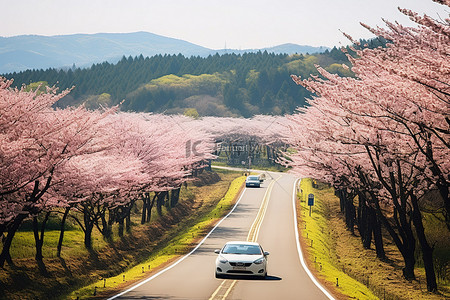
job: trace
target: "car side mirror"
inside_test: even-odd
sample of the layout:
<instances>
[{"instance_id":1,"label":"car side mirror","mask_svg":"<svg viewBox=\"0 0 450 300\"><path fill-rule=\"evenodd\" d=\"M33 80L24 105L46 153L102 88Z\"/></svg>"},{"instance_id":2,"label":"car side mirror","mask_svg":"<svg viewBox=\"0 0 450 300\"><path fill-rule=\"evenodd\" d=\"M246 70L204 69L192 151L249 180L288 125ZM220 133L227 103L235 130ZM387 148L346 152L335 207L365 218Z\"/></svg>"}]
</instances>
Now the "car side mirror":
<instances>
[{"instance_id":1,"label":"car side mirror","mask_svg":"<svg viewBox=\"0 0 450 300\"><path fill-rule=\"evenodd\" d=\"M220 254L220 250L218 249L217 248L214 252L217 254Z\"/></svg>"},{"instance_id":2,"label":"car side mirror","mask_svg":"<svg viewBox=\"0 0 450 300\"><path fill-rule=\"evenodd\" d=\"M268 252L264 252L264 256L267 256L271 253Z\"/></svg>"}]
</instances>

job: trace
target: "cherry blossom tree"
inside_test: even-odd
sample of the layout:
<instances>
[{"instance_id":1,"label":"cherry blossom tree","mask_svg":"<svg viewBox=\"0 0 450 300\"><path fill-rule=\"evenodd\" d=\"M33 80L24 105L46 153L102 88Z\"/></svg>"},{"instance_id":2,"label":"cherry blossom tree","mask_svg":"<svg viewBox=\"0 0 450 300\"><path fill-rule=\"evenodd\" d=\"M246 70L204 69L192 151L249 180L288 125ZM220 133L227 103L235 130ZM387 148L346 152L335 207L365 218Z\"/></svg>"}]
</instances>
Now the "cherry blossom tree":
<instances>
[{"instance_id":1,"label":"cherry blossom tree","mask_svg":"<svg viewBox=\"0 0 450 300\"><path fill-rule=\"evenodd\" d=\"M92 244L91 238L92 230L95 225L107 240L111 238L111 227L113 223L118 222L123 231L123 220L130 215L131 208L137 199L143 199L142 222L149 221L152 209L156 199L159 214L164 200L169 190L176 189L185 181L192 172L192 168L197 168L203 160L212 158L213 144L205 134L198 131L190 131L190 119L185 117L129 113L119 113L108 116L103 125L108 130L101 136L108 136L107 140L110 145L98 158L94 158L93 162L98 161L100 165L93 171L85 165L77 183L73 185L76 189L72 191L71 199L76 199L74 208L82 214L83 220L76 219L85 233L85 247L91 250ZM195 149L190 149L191 153L187 153L186 146L191 140L200 141L195 143ZM93 179L90 183L84 183L82 178L89 178L89 172ZM149 196L151 192L155 193L152 200ZM78 191L81 186L86 191ZM114 162L108 164L109 159ZM101 167L106 164L110 167ZM111 176L115 176L112 181Z\"/></svg>"},{"instance_id":2,"label":"cherry blossom tree","mask_svg":"<svg viewBox=\"0 0 450 300\"><path fill-rule=\"evenodd\" d=\"M377 215L393 238L405 261L404 276L408 279L414 279L414 263L415 240L412 223L422 250L427 277L427 289L434 292L437 287L434 272L431 248L425 236L419 200L429 188L437 187L445 204L444 215L448 223L448 193L449 149L448 145L449 123L448 105L449 101L449 75L447 62L449 53L449 21L438 22L427 16L421 17L407 10L401 10L419 24L419 28L410 28L387 22L388 29L369 29L393 43L386 48L355 50L357 58L349 56L356 78L343 78L333 75L318 67L320 75L304 81L293 75L293 80L314 92L318 96L310 102L311 108L297 115L293 119L308 119L302 122L303 130L318 132L315 139L323 138L334 144L329 145L319 142L313 148L304 140L305 135L293 130L294 144L300 152L309 151L313 158L300 154L294 157L293 166L323 177L338 186L342 177L361 186L373 186L377 188L366 191L372 200L370 205L377 210ZM393 217L383 214L383 205L390 205ZM347 154L343 156L342 145L351 145L354 149L347 149ZM330 155L333 159L323 159ZM356 156L362 160L354 160Z\"/></svg>"},{"instance_id":3,"label":"cherry blossom tree","mask_svg":"<svg viewBox=\"0 0 450 300\"><path fill-rule=\"evenodd\" d=\"M130 200L129 194L133 192L137 183L148 180L148 175L143 172L143 166L142 161L129 154L125 156L109 150L106 152L79 156L69 161L61 171L62 179L61 184L57 186L56 194L64 199L65 214L66 218L71 208L82 213L83 218L83 222L74 217L82 229L85 235L84 241L86 248L91 249L92 243L92 231L95 225L107 239L111 237L111 224L106 221L106 211L129 204ZM62 243L63 233L61 229L60 243ZM63 223L61 227L63 230Z\"/></svg>"},{"instance_id":4,"label":"cherry blossom tree","mask_svg":"<svg viewBox=\"0 0 450 300\"><path fill-rule=\"evenodd\" d=\"M203 129L198 127L195 121L191 118L179 115L166 116L162 115L145 115L145 127L153 133L157 132L162 137L158 142L163 149L164 153L163 159L156 162L158 165L158 170L154 176L154 186L151 191L155 192L153 199L148 206L150 209L156 198L157 210L160 215L163 202L168 198L170 189L176 195L172 197L172 205L176 204L177 195L182 184L188 180L190 180L190 176L195 175L198 169L203 169L207 164L207 162L215 157L212 153L215 145L211 135ZM178 173L181 171L184 175ZM147 215L148 220L151 217Z\"/></svg>"},{"instance_id":5,"label":"cherry blossom tree","mask_svg":"<svg viewBox=\"0 0 450 300\"><path fill-rule=\"evenodd\" d=\"M62 199L57 197L53 197L49 190L59 183L56 174L63 165L72 158L81 155L85 155L103 151L105 146L100 140L93 139L98 133L98 123L113 111L97 112L90 112L81 107L62 110L54 110L51 106L69 91L58 94L55 88L47 89L47 93L41 93L34 91L26 92L24 88L20 89L10 89L11 81L2 80L0 87L0 105L2 114L0 126L1 141L0 154L2 171L0 186L1 207L0 214L0 227L2 234L6 230L7 234L0 257L0 267L7 260L11 262L9 250L13 237L23 220L31 216L35 216L51 207L59 205ZM40 238L35 232L37 248L42 247L43 231ZM36 260L42 260L42 253L36 253Z\"/></svg>"}]
</instances>

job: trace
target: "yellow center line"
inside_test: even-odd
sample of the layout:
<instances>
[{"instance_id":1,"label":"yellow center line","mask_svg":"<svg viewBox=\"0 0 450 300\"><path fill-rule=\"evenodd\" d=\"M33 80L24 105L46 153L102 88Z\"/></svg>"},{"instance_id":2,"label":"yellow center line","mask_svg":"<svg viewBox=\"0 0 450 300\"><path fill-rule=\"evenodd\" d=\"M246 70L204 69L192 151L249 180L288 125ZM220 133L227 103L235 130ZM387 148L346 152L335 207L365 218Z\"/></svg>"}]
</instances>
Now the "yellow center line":
<instances>
[{"instance_id":1,"label":"yellow center line","mask_svg":"<svg viewBox=\"0 0 450 300\"><path fill-rule=\"evenodd\" d=\"M248 234L247 241L256 242L259 234L260 228L266 212L268 205L270 196L273 186L277 180L281 178L280 174L279 177L272 181L269 185L264 195L263 200L257 215L250 229ZM237 280L233 280L228 287L226 283L231 281L224 280L220 285L215 291L209 299L209 300L220 299L225 300L237 282ZM219 294L220 290L227 288L224 294L223 295Z\"/></svg>"},{"instance_id":2,"label":"yellow center line","mask_svg":"<svg viewBox=\"0 0 450 300\"><path fill-rule=\"evenodd\" d=\"M225 283L226 281L224 280L220 285L211 296L209 299L210 300L214 299L222 287Z\"/></svg>"},{"instance_id":3,"label":"yellow center line","mask_svg":"<svg viewBox=\"0 0 450 300\"><path fill-rule=\"evenodd\" d=\"M222 299L223 300L225 300L227 297L229 293L230 293L237 281L235 280L233 280L233 281L228 289L224 295Z\"/></svg>"},{"instance_id":4,"label":"yellow center line","mask_svg":"<svg viewBox=\"0 0 450 300\"><path fill-rule=\"evenodd\" d=\"M247 241L254 242L256 242L259 234L260 228L266 212L268 205L271 192L274 185L276 181L280 178L282 178L280 174L279 177L272 181L269 185L264 196L263 201L261 205L257 215L252 225L247 238Z\"/></svg>"}]
</instances>

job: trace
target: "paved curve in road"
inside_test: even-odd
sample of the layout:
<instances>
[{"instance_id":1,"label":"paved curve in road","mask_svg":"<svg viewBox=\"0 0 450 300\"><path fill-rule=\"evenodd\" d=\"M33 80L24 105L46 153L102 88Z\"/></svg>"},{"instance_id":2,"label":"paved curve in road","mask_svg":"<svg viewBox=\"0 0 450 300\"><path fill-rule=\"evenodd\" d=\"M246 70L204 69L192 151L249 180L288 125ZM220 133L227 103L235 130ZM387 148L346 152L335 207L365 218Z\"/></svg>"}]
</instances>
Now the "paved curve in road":
<instances>
[{"instance_id":1,"label":"paved curve in road","mask_svg":"<svg viewBox=\"0 0 450 300\"><path fill-rule=\"evenodd\" d=\"M296 239L293 205L292 206L295 178L288 174L273 173L269 172L261 188L245 188L233 212L217 226L196 250L156 276L151 277L121 294L115 296L109 299L230 299L327 299L333 298L325 293L314 284L300 262ZM264 250L270 252L268 266L268 278L264 280L240 278L236 279L215 279L214 272L216 255L213 250L219 249L229 240L256 240L263 246Z\"/></svg>"}]
</instances>

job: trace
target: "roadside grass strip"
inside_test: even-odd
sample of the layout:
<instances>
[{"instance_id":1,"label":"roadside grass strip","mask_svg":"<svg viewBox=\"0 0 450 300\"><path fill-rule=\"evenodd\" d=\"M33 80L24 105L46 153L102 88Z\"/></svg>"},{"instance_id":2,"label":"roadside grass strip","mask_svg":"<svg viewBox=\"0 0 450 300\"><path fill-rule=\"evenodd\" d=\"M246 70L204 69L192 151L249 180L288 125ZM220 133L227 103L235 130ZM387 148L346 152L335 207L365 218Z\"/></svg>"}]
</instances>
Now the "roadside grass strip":
<instances>
[{"instance_id":1,"label":"roadside grass strip","mask_svg":"<svg viewBox=\"0 0 450 300\"><path fill-rule=\"evenodd\" d=\"M194 226L182 230L161 249L153 254L144 262L116 276L102 279L90 285L73 292L70 297L74 299L78 297L82 299L101 293L103 295L110 295L123 289L133 283L148 277L150 271L152 275L157 271L165 267L176 259L189 252L193 247L211 228L215 223L231 210L241 190L246 178L245 176L240 176L232 181L225 195L211 211L199 217Z\"/></svg>"},{"instance_id":2,"label":"roadside grass strip","mask_svg":"<svg viewBox=\"0 0 450 300\"><path fill-rule=\"evenodd\" d=\"M329 234L329 230L327 218L329 212L326 205L330 197L334 197L334 193L332 188L324 187L320 189L313 188L313 179L306 178L301 180L298 194L297 209L298 227L300 234L304 256L310 269L318 279L325 282L325 286L331 291L335 291L352 299L379 299L365 285L347 275L336 266L338 262L334 253L335 243ZM311 211L311 216L309 216L308 195L314 194L314 204ZM340 299L339 295L335 296Z\"/></svg>"}]
</instances>

